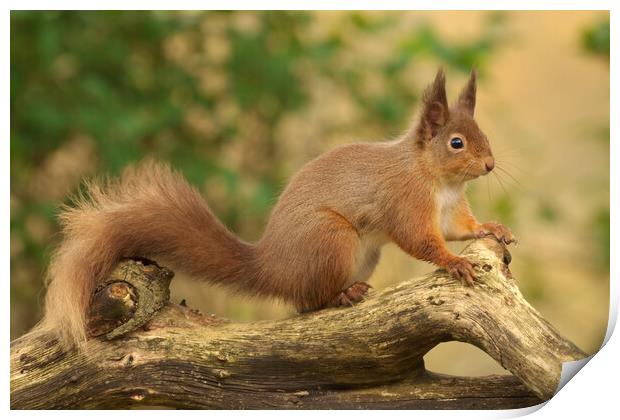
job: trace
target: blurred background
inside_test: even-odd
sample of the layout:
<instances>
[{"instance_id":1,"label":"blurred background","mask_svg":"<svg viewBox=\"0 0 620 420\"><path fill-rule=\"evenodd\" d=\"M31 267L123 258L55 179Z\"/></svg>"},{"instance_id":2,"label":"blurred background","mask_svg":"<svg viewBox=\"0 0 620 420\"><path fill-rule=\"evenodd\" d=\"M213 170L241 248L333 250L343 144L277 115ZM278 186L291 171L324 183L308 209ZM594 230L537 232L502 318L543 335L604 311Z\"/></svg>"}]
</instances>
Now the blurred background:
<instances>
[{"instance_id":1,"label":"blurred background","mask_svg":"<svg viewBox=\"0 0 620 420\"><path fill-rule=\"evenodd\" d=\"M148 156L171 163L202 191L216 214L237 234L250 242L259 238L274 202L289 178L307 161L337 145L360 140L377 141L396 137L413 122L421 92L441 64L447 71L449 97L455 98L474 64L480 72L476 118L489 137L499 165L495 172L470 184L468 193L479 220L498 220L510 226L521 242L513 251L512 270L524 295L562 334L590 353L599 349L607 326L609 295L609 13L588 11L458 12L239 12L11 12L11 338L21 335L38 321L44 292L42 279L54 244L59 240L55 214L84 177L120 171L124 166ZM173 302L185 298L191 307L239 321L291 317L294 310L278 302L234 296L178 274L173 283ZM438 372L473 375L501 372L501 367L478 349L461 343L445 343L426 355L427 367ZM434 269L388 244L371 282L378 290ZM465 244L451 246L458 252Z\"/></svg>"}]
</instances>

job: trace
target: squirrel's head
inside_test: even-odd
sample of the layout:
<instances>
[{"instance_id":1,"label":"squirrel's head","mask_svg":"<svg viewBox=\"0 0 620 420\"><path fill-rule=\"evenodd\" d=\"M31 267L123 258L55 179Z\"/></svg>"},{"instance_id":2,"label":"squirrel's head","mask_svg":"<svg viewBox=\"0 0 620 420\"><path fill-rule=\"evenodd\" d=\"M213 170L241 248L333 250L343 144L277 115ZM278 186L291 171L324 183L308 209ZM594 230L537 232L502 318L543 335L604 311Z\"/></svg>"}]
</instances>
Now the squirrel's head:
<instances>
[{"instance_id":1,"label":"squirrel's head","mask_svg":"<svg viewBox=\"0 0 620 420\"><path fill-rule=\"evenodd\" d=\"M442 181L453 183L459 183L470 180L489 173L494 167L494 158L487 137L480 129L474 119L474 111L476 99L476 74L473 70L469 80L460 94L456 102L452 107L448 106L445 88L445 77L443 72L440 68L433 83L425 90L422 100L422 110L419 122L415 129L414 135L416 146L423 150L425 155L430 161L430 165Z\"/></svg>"}]
</instances>

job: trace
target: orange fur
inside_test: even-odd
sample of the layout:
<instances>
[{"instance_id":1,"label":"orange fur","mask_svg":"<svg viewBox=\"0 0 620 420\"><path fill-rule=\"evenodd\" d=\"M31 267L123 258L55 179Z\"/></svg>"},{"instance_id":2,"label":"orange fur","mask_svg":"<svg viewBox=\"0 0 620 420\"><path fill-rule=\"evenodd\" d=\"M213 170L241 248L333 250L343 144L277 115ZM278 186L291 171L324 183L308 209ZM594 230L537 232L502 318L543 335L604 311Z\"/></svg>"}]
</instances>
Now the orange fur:
<instances>
[{"instance_id":1,"label":"orange fur","mask_svg":"<svg viewBox=\"0 0 620 420\"><path fill-rule=\"evenodd\" d=\"M255 295L276 297L291 302L300 312L326 307L345 289L354 283L366 281L377 263L382 245L391 240L412 256L446 267L456 276L468 281L473 272L470 263L447 250L445 240L475 237L490 226L480 225L471 214L461 188L465 182L487 173L492 157L488 141L473 119L475 99L475 73L452 109L447 107L444 72L440 71L424 95L420 120L411 131L392 142L350 144L335 149L306 164L290 182L273 210L262 238L255 245L243 242L225 228L216 218L198 192L179 175L164 165L148 162L126 170L118 180L88 184L88 193L60 215L64 238L49 267L49 283L42 325L57 332L66 345L86 342L85 314L92 291L121 258L136 256L153 258L197 277ZM467 145L461 150L450 149L450 139L456 132Z\"/></svg>"}]
</instances>

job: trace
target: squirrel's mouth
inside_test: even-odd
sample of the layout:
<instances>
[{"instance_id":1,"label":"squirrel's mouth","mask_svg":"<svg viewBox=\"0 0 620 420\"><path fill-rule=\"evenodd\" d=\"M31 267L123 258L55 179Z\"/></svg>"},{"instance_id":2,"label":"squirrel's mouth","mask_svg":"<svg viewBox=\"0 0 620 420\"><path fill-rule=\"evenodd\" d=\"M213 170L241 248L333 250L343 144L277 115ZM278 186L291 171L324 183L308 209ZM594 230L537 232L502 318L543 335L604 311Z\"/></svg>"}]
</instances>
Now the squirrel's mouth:
<instances>
[{"instance_id":1,"label":"squirrel's mouth","mask_svg":"<svg viewBox=\"0 0 620 420\"><path fill-rule=\"evenodd\" d=\"M464 182L471 181L484 176L488 175L491 172L489 171L482 171L478 173L470 172L468 172L466 176L464 178Z\"/></svg>"},{"instance_id":2,"label":"squirrel's mouth","mask_svg":"<svg viewBox=\"0 0 620 420\"><path fill-rule=\"evenodd\" d=\"M447 178L452 182L459 184L471 181L476 179L489 173L484 166L476 165L477 162L472 161L466 168L458 173L453 173L449 174Z\"/></svg>"}]
</instances>

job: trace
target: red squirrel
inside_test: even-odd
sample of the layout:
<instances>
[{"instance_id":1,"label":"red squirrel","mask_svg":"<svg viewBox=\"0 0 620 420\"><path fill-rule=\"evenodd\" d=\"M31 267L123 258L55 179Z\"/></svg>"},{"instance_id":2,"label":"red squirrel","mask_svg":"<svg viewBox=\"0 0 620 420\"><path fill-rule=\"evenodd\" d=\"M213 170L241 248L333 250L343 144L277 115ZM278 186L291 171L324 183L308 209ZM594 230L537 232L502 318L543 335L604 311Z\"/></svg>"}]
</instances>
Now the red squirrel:
<instances>
[{"instance_id":1,"label":"red squirrel","mask_svg":"<svg viewBox=\"0 0 620 420\"><path fill-rule=\"evenodd\" d=\"M92 292L122 258L136 256L154 258L196 277L254 295L279 298L291 303L301 312L355 303L361 300L370 286L366 283L379 260L381 247L391 241L411 256L438 265L468 286L474 285L475 271L472 262L451 252L445 241L474 239L490 234L507 243L516 241L510 230L497 222L479 223L472 214L464 192L465 183L490 172L494 167L494 158L487 138L475 122L476 74L474 70L454 105L449 108L446 96L444 72L440 69L433 82L424 92L418 121L398 139L385 142L347 144L330 151L307 163L292 179L281 195L271 215L261 239L252 244L239 239L216 218L198 191L166 165L149 162L125 170L120 179L88 183L86 193L77 199L73 206L64 208L59 217L64 237L53 256L49 269L45 313L41 326L57 333L62 343L72 346L86 342L85 314Z\"/></svg>"}]
</instances>

